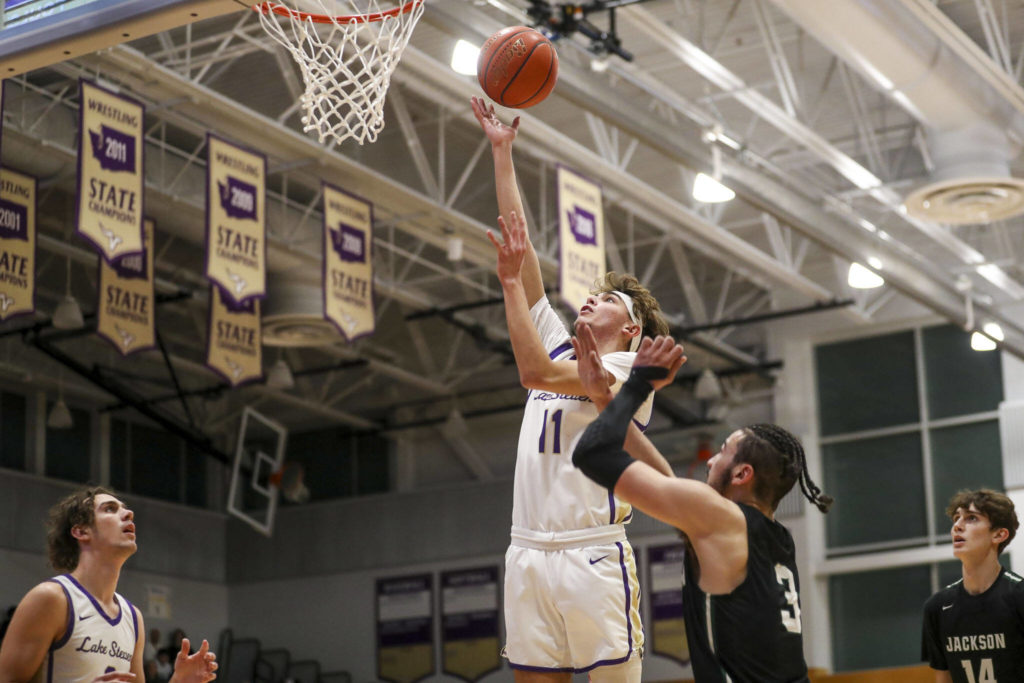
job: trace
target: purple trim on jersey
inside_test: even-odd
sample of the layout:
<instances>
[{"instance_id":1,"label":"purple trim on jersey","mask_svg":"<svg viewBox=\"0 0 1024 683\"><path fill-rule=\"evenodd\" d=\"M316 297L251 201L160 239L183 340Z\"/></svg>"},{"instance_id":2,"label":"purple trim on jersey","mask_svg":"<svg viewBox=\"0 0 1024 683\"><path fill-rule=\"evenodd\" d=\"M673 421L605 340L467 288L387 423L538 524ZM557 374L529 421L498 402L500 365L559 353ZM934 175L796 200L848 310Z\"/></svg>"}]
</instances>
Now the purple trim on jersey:
<instances>
[{"instance_id":1,"label":"purple trim on jersey","mask_svg":"<svg viewBox=\"0 0 1024 683\"><path fill-rule=\"evenodd\" d=\"M635 418L632 418L633 423L637 426L641 433L645 432L649 425L649 423L645 424L641 423L640 421Z\"/></svg>"},{"instance_id":2,"label":"purple trim on jersey","mask_svg":"<svg viewBox=\"0 0 1024 683\"><path fill-rule=\"evenodd\" d=\"M73 631L75 614L72 600L66 586L62 583L53 578L48 580L59 585L64 592L66 598L68 603L68 616L66 630L63 636L59 639L51 644L50 651L51 659L50 663L51 665L48 676L52 676L52 653L56 650L62 647L69 641Z\"/></svg>"},{"instance_id":3,"label":"purple trim on jersey","mask_svg":"<svg viewBox=\"0 0 1024 683\"><path fill-rule=\"evenodd\" d=\"M135 635L135 640L136 646L139 637L138 622L138 614L136 610L128 600L122 596L124 603L128 605L128 608L132 615L133 626L133 630ZM134 647L133 650L134 653Z\"/></svg>"},{"instance_id":4,"label":"purple trim on jersey","mask_svg":"<svg viewBox=\"0 0 1024 683\"><path fill-rule=\"evenodd\" d=\"M559 355L563 353L572 348L571 341L567 341L562 344L558 346L549 353L550 360L553 360Z\"/></svg>"},{"instance_id":5,"label":"purple trim on jersey","mask_svg":"<svg viewBox=\"0 0 1024 683\"><path fill-rule=\"evenodd\" d=\"M615 524L616 509L615 500L613 492L609 490L608 496L608 500L610 512L609 519L609 524Z\"/></svg>"},{"instance_id":6,"label":"purple trim on jersey","mask_svg":"<svg viewBox=\"0 0 1024 683\"><path fill-rule=\"evenodd\" d=\"M99 603L93 595L86 589L70 574L63 575L72 582L74 586L86 596L90 600L97 611L111 626L116 626L120 621L123 614L123 609L118 602L119 611L117 616L113 618L109 617L104 611Z\"/></svg>"},{"instance_id":7,"label":"purple trim on jersey","mask_svg":"<svg viewBox=\"0 0 1024 683\"><path fill-rule=\"evenodd\" d=\"M520 665L510 662L509 663L510 668L523 671L560 673L572 673L578 671L572 667L545 667L522 665Z\"/></svg>"},{"instance_id":8,"label":"purple trim on jersey","mask_svg":"<svg viewBox=\"0 0 1024 683\"><path fill-rule=\"evenodd\" d=\"M632 626L630 616L630 600L631 594L628 573L628 569L624 560L624 547L622 542L615 542L619 550L619 557L622 574L625 593L625 613L627 629L627 637L628 651L626 657L623 661L628 658L632 650Z\"/></svg>"}]
</instances>

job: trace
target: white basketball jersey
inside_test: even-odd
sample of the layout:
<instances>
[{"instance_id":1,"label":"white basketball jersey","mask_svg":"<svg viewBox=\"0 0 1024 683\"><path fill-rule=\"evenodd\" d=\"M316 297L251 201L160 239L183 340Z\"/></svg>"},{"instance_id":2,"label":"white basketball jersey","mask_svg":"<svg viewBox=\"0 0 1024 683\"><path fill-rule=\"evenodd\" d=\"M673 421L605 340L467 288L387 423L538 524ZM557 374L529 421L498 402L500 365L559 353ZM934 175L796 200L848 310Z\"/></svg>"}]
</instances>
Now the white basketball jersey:
<instances>
[{"instance_id":1,"label":"white basketball jersey","mask_svg":"<svg viewBox=\"0 0 1024 683\"><path fill-rule=\"evenodd\" d=\"M67 628L63 637L52 645L34 681L41 683L90 682L97 677L110 672L129 672L138 634L137 615L127 600L115 592L118 612L111 616L106 614L97 600L69 574L51 578L63 588L70 607Z\"/></svg>"},{"instance_id":2,"label":"white basketball jersey","mask_svg":"<svg viewBox=\"0 0 1024 683\"><path fill-rule=\"evenodd\" d=\"M628 522L631 515L631 506L613 497L609 491L588 479L571 462L572 453L583 431L599 415L596 407L586 396L569 396L531 389L527 401L519 439L514 484L513 527L542 532L570 531ZM553 360L566 360L575 358L568 331L545 297L531 308L531 315L545 348ZM631 352L614 352L601 357L604 367L621 382L627 379L636 354ZM649 423L653 399L649 398L635 414L634 421L642 431Z\"/></svg>"}]
</instances>

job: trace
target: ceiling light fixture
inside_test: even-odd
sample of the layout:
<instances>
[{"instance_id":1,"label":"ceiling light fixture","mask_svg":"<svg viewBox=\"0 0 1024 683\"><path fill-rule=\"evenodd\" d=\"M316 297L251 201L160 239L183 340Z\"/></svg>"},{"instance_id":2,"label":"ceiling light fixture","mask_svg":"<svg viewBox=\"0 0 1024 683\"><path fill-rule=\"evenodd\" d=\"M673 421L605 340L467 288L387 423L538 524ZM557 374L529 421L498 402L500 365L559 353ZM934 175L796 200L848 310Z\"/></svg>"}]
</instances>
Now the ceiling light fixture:
<instances>
[{"instance_id":1,"label":"ceiling light fixture","mask_svg":"<svg viewBox=\"0 0 1024 683\"><path fill-rule=\"evenodd\" d=\"M480 50L477 46L463 39L459 39L456 43L452 53L450 65L453 70L462 75L477 75L477 63Z\"/></svg>"},{"instance_id":2,"label":"ceiling light fixture","mask_svg":"<svg viewBox=\"0 0 1024 683\"><path fill-rule=\"evenodd\" d=\"M51 322L54 327L61 330L70 330L79 329L84 326L84 318L80 307L77 301L71 294L71 260L69 256L67 260L66 281L66 293L65 297L58 305L52 317Z\"/></svg>"},{"instance_id":3,"label":"ceiling light fixture","mask_svg":"<svg viewBox=\"0 0 1024 683\"><path fill-rule=\"evenodd\" d=\"M996 349L999 341L1003 341L1005 337L1001 327L996 323L990 322L983 325L982 332L975 331L972 335L970 343L973 350L978 351L991 351Z\"/></svg>"},{"instance_id":4,"label":"ceiling light fixture","mask_svg":"<svg viewBox=\"0 0 1024 683\"><path fill-rule=\"evenodd\" d=\"M695 200L705 203L721 203L731 201L735 196L735 192L721 183L721 154L720 149L712 144L712 174L698 173L693 183L692 195ZM711 133L710 141L717 140L717 134ZM705 140L709 139L706 133Z\"/></svg>"},{"instance_id":5,"label":"ceiling light fixture","mask_svg":"<svg viewBox=\"0 0 1024 683\"><path fill-rule=\"evenodd\" d=\"M695 397L700 400L714 400L720 398L723 394L721 383L715 374L710 368L706 368L699 377L696 383L694 393Z\"/></svg>"},{"instance_id":6,"label":"ceiling light fixture","mask_svg":"<svg viewBox=\"0 0 1024 683\"><path fill-rule=\"evenodd\" d=\"M273 389L286 390L293 388L295 383L293 374L289 366L283 358L279 358L271 368L267 375L266 382L266 386Z\"/></svg>"},{"instance_id":7,"label":"ceiling light fixture","mask_svg":"<svg viewBox=\"0 0 1024 683\"><path fill-rule=\"evenodd\" d=\"M858 289L871 289L881 287L886 282L883 278L857 262L852 262L849 268L847 283L851 288Z\"/></svg>"}]
</instances>

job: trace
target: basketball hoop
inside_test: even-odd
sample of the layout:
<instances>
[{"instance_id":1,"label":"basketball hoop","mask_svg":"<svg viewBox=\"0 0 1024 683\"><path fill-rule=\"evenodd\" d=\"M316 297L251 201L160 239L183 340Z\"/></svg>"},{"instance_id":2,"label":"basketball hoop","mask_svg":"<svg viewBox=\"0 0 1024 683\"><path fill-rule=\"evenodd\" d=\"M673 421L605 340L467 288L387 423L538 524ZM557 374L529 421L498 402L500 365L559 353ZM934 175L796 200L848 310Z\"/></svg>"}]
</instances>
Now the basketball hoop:
<instances>
[{"instance_id":1,"label":"basketball hoop","mask_svg":"<svg viewBox=\"0 0 1024 683\"><path fill-rule=\"evenodd\" d=\"M303 131L315 131L321 143L331 136L338 144L350 137L361 143L375 141L384 124L383 107L391 76L403 53L413 29L424 10L424 0L410 0L396 7L382 8L380 3L388 0L305 0L323 10L323 14L301 11L277 2L265 2L254 6L267 33L290 52L300 67L306 89L301 98Z\"/></svg>"}]
</instances>

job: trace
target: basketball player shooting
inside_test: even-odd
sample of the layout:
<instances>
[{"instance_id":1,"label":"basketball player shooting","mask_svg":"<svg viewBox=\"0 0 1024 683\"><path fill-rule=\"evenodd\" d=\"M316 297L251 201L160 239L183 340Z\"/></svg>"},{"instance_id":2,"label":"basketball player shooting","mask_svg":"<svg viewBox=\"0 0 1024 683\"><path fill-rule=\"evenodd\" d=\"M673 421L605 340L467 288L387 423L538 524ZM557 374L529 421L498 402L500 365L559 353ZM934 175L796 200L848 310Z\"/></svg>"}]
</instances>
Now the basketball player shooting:
<instances>
[{"instance_id":1,"label":"basketball player shooting","mask_svg":"<svg viewBox=\"0 0 1024 683\"><path fill-rule=\"evenodd\" d=\"M123 682L145 683L143 660L146 632L141 612L115 591L123 563L137 550L134 514L119 500L101 487L78 490L51 508L48 539L49 560L56 571L67 572L34 586L19 603L0 650L0 682L23 683L30 681ZM185 638L174 663L173 683L204 683L216 679L217 660L205 639L196 654L190 656L189 641Z\"/></svg>"},{"instance_id":2,"label":"basketball player shooting","mask_svg":"<svg viewBox=\"0 0 1024 683\"><path fill-rule=\"evenodd\" d=\"M635 559L622 526L631 518L631 509L574 470L570 455L583 428L598 414L579 381L568 331L545 297L539 262L528 235L512 159L512 144L518 131L519 119L503 125L481 99L473 98L473 111L492 145L502 241L490 234L498 255L497 272L503 291L508 329L521 381L530 390L520 434L515 472L511 545L507 552L504 595L507 641L505 651L517 681L569 681L574 672L589 672L592 681L640 681L643 640ZM626 378L639 338L667 330L656 300L634 278L610 273L579 310L578 318L593 326L606 388ZM671 473L668 463L652 448L642 450L646 442L636 425L630 427L629 445L656 470ZM650 401L636 410L637 425L646 426L650 415Z\"/></svg>"},{"instance_id":3,"label":"basketball player shooting","mask_svg":"<svg viewBox=\"0 0 1024 683\"><path fill-rule=\"evenodd\" d=\"M632 459L621 449L633 410L647 400L652 391L670 383L679 367L682 350L670 337L642 341L630 377L613 399L607 388L593 330L585 321L577 323L577 336L573 341L582 385L595 403L608 406L584 431L572 459L587 477L646 513L683 531L687 540L683 595L685 624L695 679L699 683L759 683L772 682L803 683L809 680L803 655L798 578L792 535L773 518L778 503L798 480L805 496L824 513L833 500L822 494L807 474L802 446L789 432L775 425L757 424L733 432L710 462L707 484L666 475Z\"/></svg>"}]
</instances>

